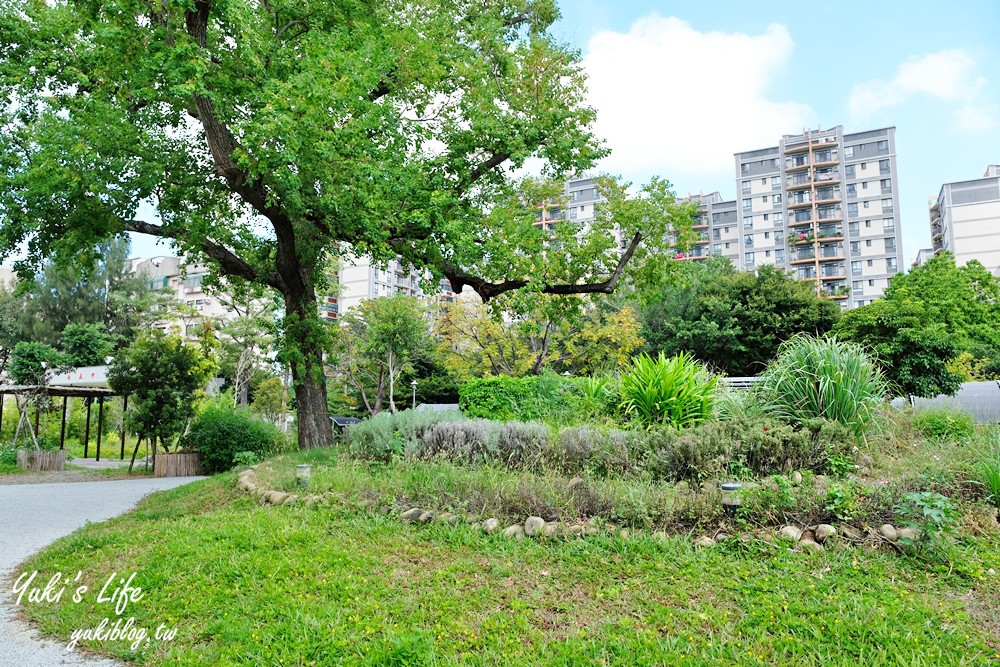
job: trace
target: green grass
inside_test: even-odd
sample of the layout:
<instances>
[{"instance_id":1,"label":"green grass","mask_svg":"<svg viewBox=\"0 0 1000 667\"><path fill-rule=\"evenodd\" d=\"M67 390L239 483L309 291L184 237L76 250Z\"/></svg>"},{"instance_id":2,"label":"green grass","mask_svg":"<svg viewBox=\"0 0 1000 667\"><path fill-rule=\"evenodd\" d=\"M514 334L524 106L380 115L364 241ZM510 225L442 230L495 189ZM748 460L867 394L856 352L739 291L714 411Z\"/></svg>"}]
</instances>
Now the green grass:
<instances>
[{"instance_id":1,"label":"green grass","mask_svg":"<svg viewBox=\"0 0 1000 667\"><path fill-rule=\"evenodd\" d=\"M819 554L794 553L762 543L695 550L687 537L622 539L607 537L540 543L482 535L469 526L411 526L391 517L339 507L267 507L234 491L235 476L229 474L149 497L129 514L103 524L92 524L53 545L21 567L43 573L84 571L83 583L99 586L112 572L135 572L146 597L128 607L138 625L155 628L162 623L179 628L177 638L133 653L122 643L87 644L89 648L147 665L769 665L984 665L1000 659L1000 605L993 580L979 578L987 568L1000 568L1000 548L993 540L967 540L960 547L965 569L934 568L895 553L842 547ZM45 633L66 639L73 629L95 626L109 611L88 598L82 603L38 604L24 607ZM290 460L330 461L328 453L295 454Z\"/></svg>"}]
</instances>

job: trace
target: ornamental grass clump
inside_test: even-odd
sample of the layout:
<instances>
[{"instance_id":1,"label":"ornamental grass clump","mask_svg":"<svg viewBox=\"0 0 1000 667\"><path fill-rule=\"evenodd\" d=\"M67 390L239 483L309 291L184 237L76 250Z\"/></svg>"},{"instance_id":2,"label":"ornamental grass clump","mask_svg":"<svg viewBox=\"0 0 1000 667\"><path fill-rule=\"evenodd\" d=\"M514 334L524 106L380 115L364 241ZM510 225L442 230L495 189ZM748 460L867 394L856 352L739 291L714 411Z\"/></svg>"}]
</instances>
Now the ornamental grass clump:
<instances>
[{"instance_id":1,"label":"ornamental grass clump","mask_svg":"<svg viewBox=\"0 0 1000 667\"><path fill-rule=\"evenodd\" d=\"M761 399L770 415L792 424L800 424L811 419L824 419L841 423L850 428L860 439L875 422L879 409L887 399L888 393L887 383L881 371L866 351L860 345L839 341L835 337L821 338L800 335L786 341L762 377L759 388Z\"/></svg>"},{"instance_id":2,"label":"ornamental grass clump","mask_svg":"<svg viewBox=\"0 0 1000 667\"><path fill-rule=\"evenodd\" d=\"M624 411L646 426L662 425L679 429L698 424L712 417L717 381L701 364L685 353L668 358L661 352L656 358L643 353L634 359L630 368L621 379L620 389Z\"/></svg>"}]
</instances>

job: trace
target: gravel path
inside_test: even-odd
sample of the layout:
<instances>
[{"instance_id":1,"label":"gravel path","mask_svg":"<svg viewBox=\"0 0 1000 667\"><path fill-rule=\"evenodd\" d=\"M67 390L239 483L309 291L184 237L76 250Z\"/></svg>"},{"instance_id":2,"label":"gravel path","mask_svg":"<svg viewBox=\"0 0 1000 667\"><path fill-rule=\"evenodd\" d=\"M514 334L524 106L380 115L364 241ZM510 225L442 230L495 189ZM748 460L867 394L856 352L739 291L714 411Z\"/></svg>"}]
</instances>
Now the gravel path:
<instances>
[{"instance_id":1,"label":"gravel path","mask_svg":"<svg viewBox=\"0 0 1000 667\"><path fill-rule=\"evenodd\" d=\"M67 652L63 643L39 640L31 629L14 618L12 584L18 573L13 570L23 560L57 539L71 533L87 523L106 520L129 510L144 496L153 491L173 488L201 478L163 478L71 483L49 483L0 486L0 583L4 589L0 600L0 666L39 667L70 665L97 667L110 667L119 663L101 659L89 659L75 653Z\"/></svg>"}]
</instances>

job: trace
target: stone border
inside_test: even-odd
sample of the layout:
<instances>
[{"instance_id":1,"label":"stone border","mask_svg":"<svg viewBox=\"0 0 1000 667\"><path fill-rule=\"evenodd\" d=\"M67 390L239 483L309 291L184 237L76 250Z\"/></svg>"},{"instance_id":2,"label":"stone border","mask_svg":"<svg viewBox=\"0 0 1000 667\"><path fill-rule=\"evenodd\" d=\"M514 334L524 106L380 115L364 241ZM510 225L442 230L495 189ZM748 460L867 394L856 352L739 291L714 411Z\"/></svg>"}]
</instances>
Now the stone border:
<instances>
[{"instance_id":1,"label":"stone border","mask_svg":"<svg viewBox=\"0 0 1000 667\"><path fill-rule=\"evenodd\" d=\"M756 535L748 533L736 536L720 531L711 536L705 535L694 539L695 547L706 548L733 539L745 542L759 540L770 543L782 542L794 546L794 550L821 553L833 542L846 545L867 544L875 547L884 544L899 550L901 544L920 539L920 532L909 528L897 528L887 523L866 533L850 525L843 524L838 528L829 524L820 524L802 528L788 524L776 530L764 530ZM468 516L464 522L489 534L499 534L506 538L517 540L528 538L542 539L584 537L604 533L625 539L645 536L642 530L633 531L591 518L585 521L565 524L561 522L548 522L537 516L528 516L524 522L503 527L499 519L492 517L481 520ZM260 498L261 504L277 506L302 504L307 507L329 504L332 499L344 500L340 494L330 493L322 495L314 494L304 496L257 486L255 465L238 473L237 489ZM404 522L415 524L435 523L455 526L463 521L458 515L410 505L397 506L379 505L374 500L364 500L358 503L358 509L369 511L375 510L384 515L396 514ZM664 531L657 531L650 535L657 539L666 540L671 535Z\"/></svg>"}]
</instances>

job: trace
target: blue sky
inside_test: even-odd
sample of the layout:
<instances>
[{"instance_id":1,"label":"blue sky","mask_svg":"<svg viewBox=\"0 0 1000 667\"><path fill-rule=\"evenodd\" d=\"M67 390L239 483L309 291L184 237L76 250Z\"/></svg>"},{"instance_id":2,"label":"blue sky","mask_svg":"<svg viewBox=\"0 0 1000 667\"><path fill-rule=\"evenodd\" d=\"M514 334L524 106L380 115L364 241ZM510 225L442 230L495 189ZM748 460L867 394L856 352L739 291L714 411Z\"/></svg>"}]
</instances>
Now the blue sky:
<instances>
[{"instance_id":1,"label":"blue sky","mask_svg":"<svg viewBox=\"0 0 1000 667\"><path fill-rule=\"evenodd\" d=\"M1000 163L1000 3L996 0L937 2L777 2L659 2L644 0L564 0L556 35L580 49L590 78L590 101L599 110L598 130L613 152L600 168L638 182L657 174L671 180L679 194L719 191L728 198L735 197L734 152L776 145L780 135L842 124L847 132L895 126L905 263L922 247L928 247L927 197L936 194L943 183L980 177L988 163Z\"/></svg>"}]
</instances>

